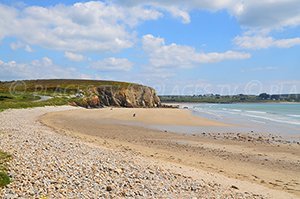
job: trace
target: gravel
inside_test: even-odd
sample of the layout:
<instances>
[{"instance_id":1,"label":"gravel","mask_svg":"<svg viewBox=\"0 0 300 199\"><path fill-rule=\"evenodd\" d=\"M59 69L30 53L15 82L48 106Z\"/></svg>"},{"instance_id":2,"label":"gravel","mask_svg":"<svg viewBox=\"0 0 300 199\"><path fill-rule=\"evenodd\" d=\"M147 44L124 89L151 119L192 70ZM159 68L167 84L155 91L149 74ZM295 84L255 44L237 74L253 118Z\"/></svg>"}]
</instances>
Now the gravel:
<instances>
[{"instance_id":1,"label":"gravel","mask_svg":"<svg viewBox=\"0 0 300 199\"><path fill-rule=\"evenodd\" d=\"M67 106L60 107L43 107L30 109L8 110L0 113L0 149L8 152L13 155L13 159L9 164L10 169L9 174L12 179L12 183L0 191L0 198L39 198L43 197L52 198L160 198L261 198L261 196L246 192L242 193L238 190L229 186L227 187L217 183L200 180L195 180L190 177L181 174L157 164L149 159L139 156L131 151L113 150L89 144L77 138L61 134L56 132L50 128L43 125L38 121L38 117L48 112L67 110L76 108Z\"/></svg>"}]
</instances>

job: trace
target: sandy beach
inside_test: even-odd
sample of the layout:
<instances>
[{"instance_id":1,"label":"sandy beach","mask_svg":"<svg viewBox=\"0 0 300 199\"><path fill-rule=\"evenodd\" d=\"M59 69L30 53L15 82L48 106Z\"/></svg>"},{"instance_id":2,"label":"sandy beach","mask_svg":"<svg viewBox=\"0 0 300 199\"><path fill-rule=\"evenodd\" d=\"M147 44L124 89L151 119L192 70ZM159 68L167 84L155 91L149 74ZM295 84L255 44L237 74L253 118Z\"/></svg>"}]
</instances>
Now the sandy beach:
<instances>
[{"instance_id":1,"label":"sandy beach","mask_svg":"<svg viewBox=\"0 0 300 199\"><path fill-rule=\"evenodd\" d=\"M13 182L0 191L1 198L38 198L42 197L55 198L162 198L299 198L299 146L286 143L278 138L271 141L267 137L233 134L211 134L189 135L148 129L140 125L148 123L170 124L174 123L184 125L214 125L221 126L225 124L196 117L190 114L187 110L159 109L98 109L90 110L67 106L12 110L7 110L0 113L0 149L13 155L9 168L9 173Z\"/></svg>"},{"instance_id":2,"label":"sandy beach","mask_svg":"<svg viewBox=\"0 0 300 199\"><path fill-rule=\"evenodd\" d=\"M68 134L77 136L84 140L113 149L124 149L135 152L144 157L161 161L163 164L168 163L172 163L196 169L196 177L200 173L207 172L223 176L230 179L236 179L258 185L271 190L277 190L283 193L291 193L300 196L300 168L299 164L300 156L300 145L289 143L279 137L268 136L257 134L240 134L237 132L226 134L215 134L205 133L189 135L149 129L143 127L143 124L162 125L205 126L228 126L228 124L212 121L207 119L194 116L188 110L176 109L137 109L115 108L113 110L107 108L98 110L88 110L84 109L50 113L44 115L41 119L42 123L59 131L63 131ZM244 183L239 183L240 190ZM248 186L248 191L255 190L253 186L250 190Z\"/></svg>"}]
</instances>

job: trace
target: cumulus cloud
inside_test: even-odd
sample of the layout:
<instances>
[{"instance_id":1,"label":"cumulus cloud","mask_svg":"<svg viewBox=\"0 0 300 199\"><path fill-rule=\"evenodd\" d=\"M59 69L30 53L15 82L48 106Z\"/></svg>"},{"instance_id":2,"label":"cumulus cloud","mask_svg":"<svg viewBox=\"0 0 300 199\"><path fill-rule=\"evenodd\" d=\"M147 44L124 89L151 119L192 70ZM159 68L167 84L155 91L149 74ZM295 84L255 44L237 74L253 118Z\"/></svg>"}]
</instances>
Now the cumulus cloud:
<instances>
[{"instance_id":1,"label":"cumulus cloud","mask_svg":"<svg viewBox=\"0 0 300 199\"><path fill-rule=\"evenodd\" d=\"M116 0L112 2L116 2L123 5L129 6L144 5L149 5L166 9L173 13L175 17L181 16L183 22L188 22L189 16L189 12L193 10L202 10L204 9L214 11L222 10L226 10L238 20L242 26L254 28L278 28L288 26L295 26L300 24L300 7L299 0L253 0L249 1L235 0L190 0L188 1L176 0Z\"/></svg>"},{"instance_id":2,"label":"cumulus cloud","mask_svg":"<svg viewBox=\"0 0 300 199\"><path fill-rule=\"evenodd\" d=\"M32 47L31 49L30 45L20 42L12 42L10 45L10 46L12 50L23 49L27 52L33 52Z\"/></svg>"},{"instance_id":3,"label":"cumulus cloud","mask_svg":"<svg viewBox=\"0 0 300 199\"><path fill-rule=\"evenodd\" d=\"M79 62L84 60L85 58L83 55L71 52L66 51L64 55L66 58L72 61Z\"/></svg>"},{"instance_id":4,"label":"cumulus cloud","mask_svg":"<svg viewBox=\"0 0 300 199\"><path fill-rule=\"evenodd\" d=\"M204 0L200 1L196 0L185 1L179 0L160 0L162 1L154 0L113 0L112 2L120 4L120 5L129 7L136 6L152 6L152 7L164 10L168 12L173 16L181 19L183 23L190 23L190 17L189 12L196 9L207 9L213 11L215 11L228 8L234 3L234 0Z\"/></svg>"},{"instance_id":5,"label":"cumulus cloud","mask_svg":"<svg viewBox=\"0 0 300 199\"><path fill-rule=\"evenodd\" d=\"M253 35L255 36L249 36L245 35L247 36L239 36L235 37L233 41L238 47L248 49L264 49L272 47L283 48L289 48L298 45L300 45L300 37L284 39L274 39L273 37L267 36Z\"/></svg>"},{"instance_id":6,"label":"cumulus cloud","mask_svg":"<svg viewBox=\"0 0 300 199\"><path fill-rule=\"evenodd\" d=\"M200 0L202 1L194 0L187 1L175 0L121 0L116 0L112 2L116 2L124 6L132 7L133 6L144 6L146 5L169 12L173 16L181 19L183 23L190 23L191 21L190 12L196 10L208 10L213 11L225 10L236 19L243 28L243 30L256 32L254 37L241 36L236 38L235 42L245 48L254 49L273 47L288 48L298 44L298 38L294 38L277 40L269 36L261 37L259 33L263 31L270 35L273 30L282 30L289 27L295 27L300 25L300 5L299 0L253 0L249 1L235 0Z\"/></svg>"},{"instance_id":7,"label":"cumulus cloud","mask_svg":"<svg viewBox=\"0 0 300 199\"><path fill-rule=\"evenodd\" d=\"M181 0L115 0L112 2L116 2L118 3L126 6L147 5L166 7L167 6L172 6L176 5L180 8L192 10L193 9L202 9L217 10L227 8L231 6L233 4L238 2L240 1L232 0L200 0L202 1L196 0L183 1Z\"/></svg>"},{"instance_id":8,"label":"cumulus cloud","mask_svg":"<svg viewBox=\"0 0 300 199\"><path fill-rule=\"evenodd\" d=\"M172 15L173 17L181 19L182 23L187 24L191 22L190 16L188 12L188 11L185 10L174 6L172 6L166 7L168 6L162 8L164 9Z\"/></svg>"},{"instance_id":9,"label":"cumulus cloud","mask_svg":"<svg viewBox=\"0 0 300 199\"><path fill-rule=\"evenodd\" d=\"M16 37L25 43L32 45L39 45L43 47L58 50L78 52L79 51L118 51L132 46L134 41L134 35L131 28L143 21L157 19L163 15L154 9L137 6L126 8L118 5L106 3L99 1L92 1L84 3L78 3L68 6L60 4L55 6L49 7L31 6L20 8L16 8L0 4L0 39L10 36Z\"/></svg>"},{"instance_id":10,"label":"cumulus cloud","mask_svg":"<svg viewBox=\"0 0 300 199\"><path fill-rule=\"evenodd\" d=\"M290 26L296 26L300 25L300 5L298 0L264 0L266 1L258 0L253 0L249 1L244 1L236 4L235 8L232 10L234 15L242 25L249 27L256 28L262 28L264 29L269 28L269 29L285 27Z\"/></svg>"},{"instance_id":11,"label":"cumulus cloud","mask_svg":"<svg viewBox=\"0 0 300 199\"><path fill-rule=\"evenodd\" d=\"M84 74L80 74L80 73L75 70L77 69L71 68L61 67L53 63L51 59L47 57L43 57L43 58L38 60L34 60L28 63L19 63L15 61L11 61L5 62L0 60L0 79L4 80L19 79L33 79L54 78L79 78L86 77L86 75Z\"/></svg>"},{"instance_id":12,"label":"cumulus cloud","mask_svg":"<svg viewBox=\"0 0 300 199\"><path fill-rule=\"evenodd\" d=\"M121 58L109 57L110 58L105 58L105 59L94 62L91 64L91 68L102 71L128 71L132 68L133 64L129 60L125 58Z\"/></svg>"},{"instance_id":13,"label":"cumulus cloud","mask_svg":"<svg viewBox=\"0 0 300 199\"><path fill-rule=\"evenodd\" d=\"M193 67L198 64L220 62L226 60L245 59L250 58L251 55L247 53L232 51L228 51L220 53L216 52L209 53L205 53L197 52L193 47L180 45L173 43L167 46L163 38L154 37L153 35L148 34L143 37L143 48L149 57L150 64L155 67L174 67L189 68Z\"/></svg>"},{"instance_id":14,"label":"cumulus cloud","mask_svg":"<svg viewBox=\"0 0 300 199\"><path fill-rule=\"evenodd\" d=\"M275 29L300 25L300 5L298 0L267 0L263 1L259 0L244 1L238 0L204 0L200 1L196 0L185 1L179 0L110 0L104 2L100 1L93 1L82 3L76 3L72 5L64 5L60 4L52 7L30 6L17 8L0 4L0 40L6 37L11 36L16 37L28 45L25 50L30 51L30 45L39 45L43 47L58 50L75 52L92 51L111 51L115 52L123 49L133 47L135 40L134 26L142 22L148 20L155 20L163 16L162 12L168 12L173 16L181 19L183 23L190 23L191 19L189 13L194 10L202 10L204 9L213 11L226 10L237 19L240 25L248 29L259 30L263 29L269 32ZM288 40L284 42L296 42Z\"/></svg>"}]
</instances>

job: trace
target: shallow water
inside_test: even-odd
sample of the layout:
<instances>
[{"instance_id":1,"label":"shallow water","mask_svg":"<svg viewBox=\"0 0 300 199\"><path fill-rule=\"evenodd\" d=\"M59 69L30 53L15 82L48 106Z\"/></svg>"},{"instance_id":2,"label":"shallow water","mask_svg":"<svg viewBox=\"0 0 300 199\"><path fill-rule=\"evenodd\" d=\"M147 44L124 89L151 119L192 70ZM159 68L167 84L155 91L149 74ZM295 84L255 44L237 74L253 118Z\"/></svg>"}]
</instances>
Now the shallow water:
<instances>
[{"instance_id":1,"label":"shallow water","mask_svg":"<svg viewBox=\"0 0 300 199\"><path fill-rule=\"evenodd\" d=\"M255 133L274 134L292 138L300 138L300 104L280 103L262 103L228 104L215 104L193 103L181 103L179 108L187 107L194 115L204 117L212 120L232 124L232 127L191 127L171 125L173 126L159 125L151 126L151 128L176 132L181 133L201 133L205 132L222 133L235 133L239 132L244 133Z\"/></svg>"}]
</instances>

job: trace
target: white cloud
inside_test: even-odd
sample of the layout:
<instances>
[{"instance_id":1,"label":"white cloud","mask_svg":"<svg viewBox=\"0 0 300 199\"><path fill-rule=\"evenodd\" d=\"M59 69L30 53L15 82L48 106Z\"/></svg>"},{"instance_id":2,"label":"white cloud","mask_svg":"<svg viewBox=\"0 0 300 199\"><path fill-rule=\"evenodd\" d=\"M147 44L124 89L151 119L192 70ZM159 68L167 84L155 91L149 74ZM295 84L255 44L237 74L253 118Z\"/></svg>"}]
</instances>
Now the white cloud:
<instances>
[{"instance_id":1,"label":"white cloud","mask_svg":"<svg viewBox=\"0 0 300 199\"><path fill-rule=\"evenodd\" d=\"M32 47L31 49L30 45L22 43L23 42L12 42L10 45L10 46L12 50L23 49L27 52L33 52Z\"/></svg>"},{"instance_id":2,"label":"white cloud","mask_svg":"<svg viewBox=\"0 0 300 199\"><path fill-rule=\"evenodd\" d=\"M149 5L166 11L177 18L181 18L183 23L188 23L191 21L189 13L195 10L203 10L203 9L212 11L225 10L237 19L242 28L248 32L251 31L255 33L253 37L246 36L238 37L234 40L238 45L244 48L255 49L273 47L284 48L288 48L299 44L299 37L293 38L285 38L277 40L269 36L265 36L266 35L271 35L272 31L277 30L281 31L289 27L296 27L300 25L300 5L299 0L251 0L247 1L239 0L192 0L188 1L176 0L163 0L159 1L155 0L118 0L114 1L126 6ZM264 32L264 36L260 35L261 32Z\"/></svg>"},{"instance_id":3,"label":"white cloud","mask_svg":"<svg viewBox=\"0 0 300 199\"><path fill-rule=\"evenodd\" d=\"M182 22L185 23L190 23L190 18L189 11L197 9L206 9L214 11L222 9L229 8L234 1L235 0L201 0L203 1L195 0L184 1L180 0L163 0L159 1L155 0L116 0L112 2L114 2L120 4L120 5L129 7L136 6L151 6L154 8L161 9L166 11L170 13L175 17L177 18L181 18Z\"/></svg>"},{"instance_id":4,"label":"white cloud","mask_svg":"<svg viewBox=\"0 0 300 199\"><path fill-rule=\"evenodd\" d=\"M4 80L19 79L33 79L54 78L80 78L85 74L80 74L80 73L75 70L77 69L71 68L61 67L53 63L51 59L47 57L43 57L43 58L38 60L34 60L28 63L17 63L16 61L12 61L6 62L0 60L0 79Z\"/></svg>"},{"instance_id":5,"label":"white cloud","mask_svg":"<svg viewBox=\"0 0 300 199\"><path fill-rule=\"evenodd\" d=\"M160 8L165 9L173 14L177 17L181 16L183 22L188 22L188 13L193 10L202 10L204 9L212 11L216 11L225 9L232 15L237 18L237 19L242 26L253 28L277 28L289 26L296 26L300 25L300 5L299 0L250 0L246 1L238 0L191 0L187 1L177 0L159 0L161 1L153 0L116 0L113 2L117 2L123 5L129 6L145 5L149 5ZM185 13L183 15L179 13Z\"/></svg>"},{"instance_id":6,"label":"white cloud","mask_svg":"<svg viewBox=\"0 0 300 199\"><path fill-rule=\"evenodd\" d=\"M155 0L115 0L105 2L97 1L93 1L66 6L62 4L50 7L32 6L17 8L0 4L0 40L6 37L11 36L16 37L28 46L24 46L25 50L31 51L30 45L39 45L43 47L58 50L75 52L92 51L111 51L115 52L123 49L132 47L135 41L134 27L138 24L146 20L155 20L163 16L162 11L168 12L175 17L181 19L183 23L189 23L191 20L189 13L194 10L201 10L205 9L211 11L226 10L239 21L242 26L252 30L264 30L268 32L275 29L300 25L300 5L299 0L253 0L249 1L233 0L192 0L188 1L176 0L163 0L159 1ZM295 42L299 42L294 40L282 40L274 46L291 46Z\"/></svg>"},{"instance_id":7,"label":"white cloud","mask_svg":"<svg viewBox=\"0 0 300 199\"><path fill-rule=\"evenodd\" d=\"M92 1L84 3L78 3L68 6L60 4L52 7L48 7L32 6L20 8L16 8L0 4L0 40L8 36L16 37L23 42L32 45L39 45L43 47L58 50L77 52L80 51L118 51L122 49L132 47L135 37L131 28L140 22L146 20L155 20L163 15L154 9L137 6L129 8L125 8L118 5L106 3L99 1Z\"/></svg>"},{"instance_id":8,"label":"white cloud","mask_svg":"<svg viewBox=\"0 0 300 199\"><path fill-rule=\"evenodd\" d=\"M165 9L172 14L172 16L176 17L177 18L181 18L182 22L186 24L190 23L191 21L190 16L188 12L188 11L180 9L180 8L173 6L169 7L165 7L164 9Z\"/></svg>"},{"instance_id":9,"label":"white cloud","mask_svg":"<svg viewBox=\"0 0 300 199\"><path fill-rule=\"evenodd\" d=\"M28 45L25 45L24 51L25 50L27 52L33 52L32 48Z\"/></svg>"},{"instance_id":10,"label":"white cloud","mask_svg":"<svg viewBox=\"0 0 300 199\"><path fill-rule=\"evenodd\" d=\"M236 5L232 10L233 15L237 18L241 25L248 27L254 28L271 29L284 27L291 26L296 26L300 25L300 5L299 0L252 0L250 1L241 1L238 3Z\"/></svg>"},{"instance_id":11,"label":"white cloud","mask_svg":"<svg viewBox=\"0 0 300 199\"><path fill-rule=\"evenodd\" d=\"M102 71L128 71L132 68L133 64L129 60L125 58L120 58L110 57L99 61L94 62L91 64L91 68Z\"/></svg>"},{"instance_id":12,"label":"white cloud","mask_svg":"<svg viewBox=\"0 0 300 199\"><path fill-rule=\"evenodd\" d=\"M277 39L277 40L272 37L268 36L262 36L258 35L250 36L245 35L247 36L237 36L233 41L236 45L242 48L249 49L264 49L272 47L283 48L289 48L298 45L300 45L300 37L285 39Z\"/></svg>"},{"instance_id":13,"label":"white cloud","mask_svg":"<svg viewBox=\"0 0 300 199\"><path fill-rule=\"evenodd\" d=\"M71 52L66 51L64 55L66 58L72 61L79 62L84 60L85 58L83 55Z\"/></svg>"},{"instance_id":14,"label":"white cloud","mask_svg":"<svg viewBox=\"0 0 300 199\"><path fill-rule=\"evenodd\" d=\"M189 68L204 63L209 63L220 62L226 60L245 59L250 58L251 55L247 53L231 51L227 51L222 53L212 52L214 53L202 53L198 52L193 48L189 46L178 45L174 43L170 44L171 45L166 45L164 39L155 37L152 35L145 35L143 38L143 48L148 55L150 60L150 64L155 67L174 67Z\"/></svg>"},{"instance_id":15,"label":"white cloud","mask_svg":"<svg viewBox=\"0 0 300 199\"><path fill-rule=\"evenodd\" d=\"M113 2L118 2L119 4L127 6L146 5L150 5L159 7L159 6L163 7L170 6L177 6L178 8L189 9L189 10L196 9L201 9L216 10L228 8L232 6L232 4L239 2L240 1L232 0L200 0L202 1L196 0L183 1L181 0L159 0L161 1L155 0L116 0Z\"/></svg>"}]
</instances>

